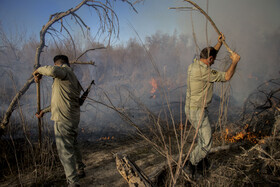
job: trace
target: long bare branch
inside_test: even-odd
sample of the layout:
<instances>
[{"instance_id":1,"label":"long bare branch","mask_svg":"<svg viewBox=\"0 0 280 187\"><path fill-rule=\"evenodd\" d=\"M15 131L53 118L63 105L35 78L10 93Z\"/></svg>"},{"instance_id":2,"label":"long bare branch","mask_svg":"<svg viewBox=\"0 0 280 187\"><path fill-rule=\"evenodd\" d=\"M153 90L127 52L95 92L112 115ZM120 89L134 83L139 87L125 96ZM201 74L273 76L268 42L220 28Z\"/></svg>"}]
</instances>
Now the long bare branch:
<instances>
[{"instance_id":1,"label":"long bare branch","mask_svg":"<svg viewBox=\"0 0 280 187\"><path fill-rule=\"evenodd\" d=\"M213 21L206 12L195 3L190 0L183 0L191 4L199 10L206 18L211 24L219 36L221 33L214 22ZM229 47L225 41L223 41L224 46L225 46L230 53L234 53L233 52Z\"/></svg>"},{"instance_id":2,"label":"long bare branch","mask_svg":"<svg viewBox=\"0 0 280 187\"><path fill-rule=\"evenodd\" d=\"M84 64L91 65L95 65L95 62L93 61L84 62L82 61L70 61L70 64Z\"/></svg>"},{"instance_id":3,"label":"long bare branch","mask_svg":"<svg viewBox=\"0 0 280 187\"><path fill-rule=\"evenodd\" d=\"M91 48L93 49L88 49L84 52L78 57L77 57L75 61L77 61L85 54L90 51L96 50L99 49L106 49L106 48L102 46L103 47Z\"/></svg>"}]
</instances>

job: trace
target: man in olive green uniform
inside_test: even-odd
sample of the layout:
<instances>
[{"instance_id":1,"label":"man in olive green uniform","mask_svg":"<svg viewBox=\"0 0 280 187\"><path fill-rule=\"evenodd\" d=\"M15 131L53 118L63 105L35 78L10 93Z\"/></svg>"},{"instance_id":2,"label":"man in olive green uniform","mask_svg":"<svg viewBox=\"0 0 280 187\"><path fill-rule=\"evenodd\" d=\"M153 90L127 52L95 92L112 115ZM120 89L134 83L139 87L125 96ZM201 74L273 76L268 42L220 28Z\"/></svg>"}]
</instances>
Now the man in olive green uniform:
<instances>
[{"instance_id":1,"label":"man in olive green uniform","mask_svg":"<svg viewBox=\"0 0 280 187\"><path fill-rule=\"evenodd\" d=\"M77 78L72 70L69 65L68 57L64 55L58 55L54 57L54 66L44 66L37 69L33 74L36 82L40 81L42 75L49 76L54 78L52 89L51 106L44 109L38 114L35 115L40 118L47 112L51 112L51 118L54 122L54 129L57 149L60 160L64 168L66 177L68 182L69 186L79 186L79 173L77 175L77 170L80 172L84 172L84 168L85 166L82 161L82 157L78 145L77 140L78 126L80 118L80 106L79 101L82 88Z\"/></svg>"},{"instance_id":2,"label":"man in olive green uniform","mask_svg":"<svg viewBox=\"0 0 280 187\"><path fill-rule=\"evenodd\" d=\"M211 128L208 117L208 113L207 108L211 101L213 94L213 90L214 82L220 82L229 81L233 75L238 62L240 60L240 56L236 53L233 52L231 55L232 63L226 72L223 72L211 69L210 65L213 65L217 54L219 50L222 45L223 40L225 40L224 36L220 35L218 39L218 43L213 47L208 47L203 49L200 54L200 59L194 59L194 62L188 67L187 90L186 96L185 111L187 119L191 122L192 126L197 130L197 145L190 154L190 158L187 164L187 170L190 174L194 174L194 169L200 161L206 157L211 148L212 142L212 135Z\"/></svg>"}]
</instances>

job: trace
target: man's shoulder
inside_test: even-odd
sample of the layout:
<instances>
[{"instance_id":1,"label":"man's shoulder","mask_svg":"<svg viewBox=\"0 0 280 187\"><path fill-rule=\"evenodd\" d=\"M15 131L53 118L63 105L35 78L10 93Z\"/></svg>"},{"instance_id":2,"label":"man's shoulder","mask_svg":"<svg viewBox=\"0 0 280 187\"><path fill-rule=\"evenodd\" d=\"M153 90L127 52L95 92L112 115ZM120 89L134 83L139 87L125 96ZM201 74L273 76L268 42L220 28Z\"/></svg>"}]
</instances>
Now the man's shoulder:
<instances>
[{"instance_id":1,"label":"man's shoulder","mask_svg":"<svg viewBox=\"0 0 280 187\"><path fill-rule=\"evenodd\" d=\"M64 64L60 67L63 68L64 70L71 71L72 71L72 68L65 64Z\"/></svg>"},{"instance_id":2,"label":"man's shoulder","mask_svg":"<svg viewBox=\"0 0 280 187\"><path fill-rule=\"evenodd\" d=\"M201 61L194 61L193 63L189 65L189 68L188 66L189 71L194 71L194 72L198 71L202 73L207 71L208 69L209 71L208 67L201 63L199 62Z\"/></svg>"},{"instance_id":3,"label":"man's shoulder","mask_svg":"<svg viewBox=\"0 0 280 187\"><path fill-rule=\"evenodd\" d=\"M76 76L72 68L66 65L63 65L61 68L68 74L70 74L74 76Z\"/></svg>"}]
</instances>

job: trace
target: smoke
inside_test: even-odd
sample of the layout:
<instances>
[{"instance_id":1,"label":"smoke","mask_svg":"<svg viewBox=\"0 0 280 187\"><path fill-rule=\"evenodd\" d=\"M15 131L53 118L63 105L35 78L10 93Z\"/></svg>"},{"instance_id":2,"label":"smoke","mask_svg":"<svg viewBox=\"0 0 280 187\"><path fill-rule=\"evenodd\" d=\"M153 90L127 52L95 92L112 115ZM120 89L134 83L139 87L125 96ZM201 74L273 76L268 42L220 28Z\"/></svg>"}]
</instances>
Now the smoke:
<instances>
[{"instance_id":1,"label":"smoke","mask_svg":"<svg viewBox=\"0 0 280 187\"><path fill-rule=\"evenodd\" d=\"M110 105L110 102L120 110L126 112L137 125L142 126L146 123L147 117L144 110L139 106L139 102L148 107L153 113L158 113L166 107L167 102L171 103L171 107L175 118L179 120L179 116L183 111L186 87L187 67L192 61L195 51L195 45L190 45L192 37L175 32L171 35L158 32L150 36L147 36L144 41L144 47L135 39L130 39L127 44L89 52L83 57L82 61L95 61L95 66L87 65L72 65L73 69L84 88L94 79L96 84L93 88L89 96L90 98ZM6 109L7 105L12 97L15 93L15 88L19 89L31 74L34 56L34 52L38 43L35 38L24 42L23 46L16 48L16 53L9 48L5 48L1 53L1 66L8 67L9 71L4 67L1 71L10 73L6 75L2 74L1 82L3 86L1 98L2 108L2 112ZM266 60L267 66L266 72L261 72L262 66L255 65L250 68L243 68L238 69L234 78L231 83L232 90L239 89L243 92L232 92L235 99L242 96L246 97L250 90L255 89L258 84L265 80L277 77L278 73L277 64L277 58L279 62L279 55L277 52L279 45L275 40L279 40L279 31L270 33L264 37L264 39L259 41L259 45L255 46L258 51L264 46L269 44L270 48L263 49L263 54L267 53L271 60ZM81 121L80 126L83 130L84 134L90 134L87 138L91 140L99 139L102 136L116 136L116 134L126 134L134 130L123 121L116 112L100 104L92 102L89 98L81 108ZM36 99L35 85L33 85L25 95L20 102L22 107L29 122L35 124L36 120L34 116L36 109ZM43 54L41 64L44 65L52 65L52 57L58 53L62 53L67 55L73 60L73 48L61 44L58 52L57 46L50 42ZM51 94L50 90L52 82L52 78L44 78L42 82L42 100L43 106L48 106L50 102ZM83 43L86 48L95 48L101 44L88 42L87 44ZM223 57L219 57L217 64L218 68L223 62ZM77 54L82 54L82 47L76 46ZM250 67L249 64L241 61L239 65ZM162 94L162 88L168 93L165 99ZM244 60L259 54L250 54L250 52ZM157 88L152 86L151 81L157 84ZM267 57L259 57L259 60L265 60ZM221 52L220 56L228 54L225 52ZM153 64L148 54L152 55ZM48 119L47 124L53 124ZM17 61L15 55L18 54ZM242 80L243 75L246 79ZM47 114L46 118L51 117Z\"/></svg>"},{"instance_id":2,"label":"smoke","mask_svg":"<svg viewBox=\"0 0 280 187\"><path fill-rule=\"evenodd\" d=\"M184 42L189 39L187 36L174 34L170 36L159 32L151 36L147 36L145 40L145 47L148 52L146 52L143 46L135 39L130 39L127 44L95 52L89 53L87 56L88 59L94 59L96 66L91 73L96 81L96 85L90 95L90 97L109 104L108 98L104 97L104 92L107 94L113 104L121 111L126 112L137 125L142 126L146 123L147 115L139 105L146 105L152 112L159 113L167 102L174 103L178 109L174 113L180 114L180 101L183 101L185 90L186 69L185 65L184 58L189 55L191 48L187 46ZM113 129L118 131L133 130L123 122L115 111L89 101L83 108L84 111L82 115L83 124L90 129L98 126L107 129L107 133ZM168 93L168 101L162 96L162 89L166 89ZM151 83L152 79L158 86L154 88ZM154 65L149 57L149 52L155 63ZM106 134L106 136L111 136L115 134Z\"/></svg>"},{"instance_id":3,"label":"smoke","mask_svg":"<svg viewBox=\"0 0 280 187\"><path fill-rule=\"evenodd\" d=\"M87 65L72 65L73 69L84 88L94 79L96 84L88 97L110 105L110 102L119 109L127 113L138 125L142 126L146 118L144 112L138 105L140 103L150 108L152 112L158 112L167 101L162 99L159 89L166 89L171 94L168 96L169 102L177 102L184 99L185 85L186 69L184 59L190 54L191 48L184 43L190 39L186 36L176 34L171 35L159 33L149 36L145 40L145 46L148 54L142 45L135 39L130 39L127 44L89 52L80 60L85 61L95 61L95 66ZM24 42L20 47L16 48L16 43L11 42L10 48L4 48L1 54L1 65L7 67L10 71L13 81L8 76L4 76L1 80L2 85L7 85L0 91L4 93L1 98L2 108L2 113L6 110L9 103L16 92L25 82L31 74L33 70L33 60L38 42L33 38ZM113 133L126 133L133 130L120 118L116 112L100 104L87 100L85 104L81 107L81 121L80 126L86 133L95 133L94 138L98 139L102 136L117 136ZM70 59L74 58L73 53L73 49L68 41L65 41L58 46L49 41L41 59L41 65L52 65L52 57L58 53L62 53L68 55ZM36 96L35 85L32 85L28 91L20 101L21 106L25 114L26 120L31 124L37 124L34 115L36 111ZM49 105L51 96L50 90L52 82L52 78L44 77L41 84L42 105L45 107ZM77 54L81 54L84 46L87 48L94 48L101 45L97 43L83 43L83 47L76 45ZM151 93L153 88L150 82L154 79L159 86ZM156 64L152 64L148 56L149 52L153 58ZM11 49L15 49L18 57L15 61L15 52ZM159 70L160 74L155 71L155 67ZM53 124L48 119L47 124ZM4 73L7 69L1 69ZM49 119L49 114L45 118ZM15 86L12 86L12 81Z\"/></svg>"},{"instance_id":4,"label":"smoke","mask_svg":"<svg viewBox=\"0 0 280 187\"><path fill-rule=\"evenodd\" d=\"M193 41L190 12L173 12L167 9L172 3L168 4L148 1L147 4L154 4L146 9L140 9L136 22L134 15L129 21L135 23L135 27L144 43L145 49L140 42L138 38L134 38L135 34L128 34L127 43L109 47L105 49L88 52L81 60L86 61L95 60L95 66L85 65L72 65L73 68L84 89L94 79L96 83L88 97L107 104L111 102L119 109L125 112L139 125L144 125L146 118L145 111L139 106L139 102L147 107L153 112L158 113L162 111L168 102L172 104L172 112L176 114L175 118L179 119L180 112L184 112L179 105L184 105L186 86L187 68L196 53L196 47ZM280 3L273 2L266 6L262 6L261 1L248 2L227 1L223 2L211 1L209 5L209 14L221 30L226 36L229 46L238 52L242 56L237 68L236 73L230 82L234 104L242 104L248 95L260 84L266 80L279 77L279 54L280 40L279 23L274 24L276 19L275 12L276 7L271 6ZM38 44L37 38L33 37L28 38L20 32L8 36L1 30L0 47L1 87L1 114L3 114L15 93L25 82L30 76L33 69L36 48ZM81 107L81 121L80 126L85 133L91 133L93 139L98 139L102 136L116 136L116 133L123 134L133 130L119 116L116 112L90 100L86 100L85 104ZM49 40L40 60L42 65L52 65L52 59L56 54L61 53L68 55L71 60L82 53L84 49L99 47L101 43L96 43L91 39L81 39L79 34L74 38L76 45L76 54L69 38L63 39L57 45ZM197 12L193 12L194 28L200 49L208 45L215 45L217 36L208 23L208 41L206 41L205 19ZM36 96L35 85L33 85L20 101L20 105L24 110L25 116L29 123L35 124L36 120L34 116L36 109ZM44 107L50 103L50 90L52 82L52 78L44 78L42 82L42 101ZM214 68L223 70L225 58L229 55L222 47ZM139 27L149 27L153 22L157 23L152 27L158 27L159 31L155 33L151 31L147 32ZM150 13L154 11L156 7L162 10L157 16L152 18ZM154 89L150 83L152 79L159 87ZM163 88L167 94L165 99L162 94ZM273 15L265 15L269 9ZM198 0L197 4L204 4L204 2ZM48 119L47 124L53 124ZM218 88L215 94L219 95ZM178 2L175 6L182 5ZM15 112L14 117L19 116ZM109 96L110 102L105 94ZM167 14L168 19L164 19ZM51 117L47 115L45 119ZM239 10L237 14L235 9Z\"/></svg>"}]
</instances>

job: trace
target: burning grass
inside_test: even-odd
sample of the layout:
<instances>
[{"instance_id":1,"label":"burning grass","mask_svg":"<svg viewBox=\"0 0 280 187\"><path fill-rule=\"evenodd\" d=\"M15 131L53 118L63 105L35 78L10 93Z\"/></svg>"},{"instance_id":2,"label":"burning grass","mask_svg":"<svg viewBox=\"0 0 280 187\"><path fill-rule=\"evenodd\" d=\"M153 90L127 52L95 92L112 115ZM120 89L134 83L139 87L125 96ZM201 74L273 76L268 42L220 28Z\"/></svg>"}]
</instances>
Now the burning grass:
<instances>
[{"instance_id":1,"label":"burning grass","mask_svg":"<svg viewBox=\"0 0 280 187\"><path fill-rule=\"evenodd\" d=\"M208 173L203 180L196 181L199 186L204 186L209 184L215 184L215 186L261 186L265 185L276 186L280 185L280 153L279 149L280 145L280 114L272 108L265 113L258 116L260 118L256 121L257 125L253 123L244 125L243 128L238 128L237 124L230 124L223 135L226 143L240 145L233 149L223 151L212 154L209 157L212 161L211 167ZM217 140L221 136L215 136L217 145ZM259 124L266 124L262 125Z\"/></svg>"},{"instance_id":2,"label":"burning grass","mask_svg":"<svg viewBox=\"0 0 280 187\"><path fill-rule=\"evenodd\" d=\"M248 126L249 128L249 124L246 124L242 130L241 132L232 133L230 129L226 128L226 132L224 134L224 138L226 142L233 143L244 141L248 141L253 143L255 144L264 142L261 140L268 136L267 134L265 135L262 131L254 132L249 131Z\"/></svg>"}]
</instances>

